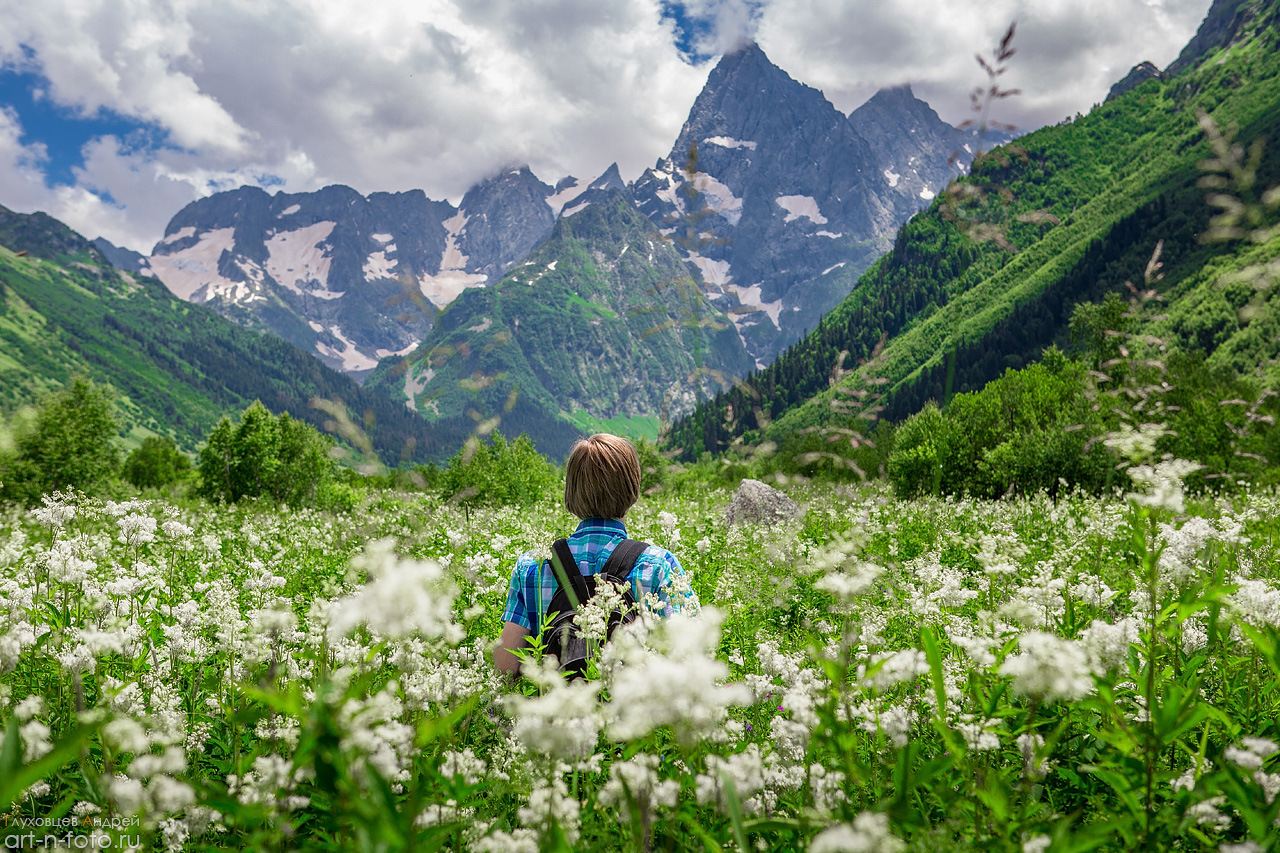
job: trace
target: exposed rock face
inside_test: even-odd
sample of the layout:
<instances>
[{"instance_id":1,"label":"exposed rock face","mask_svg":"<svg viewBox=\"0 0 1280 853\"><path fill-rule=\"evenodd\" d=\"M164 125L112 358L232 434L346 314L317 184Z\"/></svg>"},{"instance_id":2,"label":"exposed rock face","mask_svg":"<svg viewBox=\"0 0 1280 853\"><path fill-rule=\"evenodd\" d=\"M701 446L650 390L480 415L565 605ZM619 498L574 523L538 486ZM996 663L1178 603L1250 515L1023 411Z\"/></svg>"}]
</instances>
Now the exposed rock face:
<instances>
[{"instance_id":1,"label":"exposed rock face","mask_svg":"<svg viewBox=\"0 0 1280 853\"><path fill-rule=\"evenodd\" d=\"M818 91L793 80L752 43L724 57L710 75L668 157L643 174L631 188L638 207L672 238L700 273L706 290L731 317L758 367L768 363L846 295L859 274L886 250L900 223L928 203L961 170L947 165L953 152L966 162L968 136L945 124L905 86L884 91L846 118Z\"/></svg>"},{"instance_id":2,"label":"exposed rock face","mask_svg":"<svg viewBox=\"0 0 1280 853\"><path fill-rule=\"evenodd\" d=\"M754 523L772 526L779 522L798 517L802 511L799 506L786 495L762 482L754 479L743 479L725 514L725 521L730 526L741 523Z\"/></svg>"},{"instance_id":3,"label":"exposed rock face","mask_svg":"<svg viewBox=\"0 0 1280 853\"><path fill-rule=\"evenodd\" d=\"M554 191L525 168L510 170L470 189L459 207L427 198L421 190L363 196L346 186L331 186L312 193L271 195L251 186L192 202L174 217L149 260L150 269L179 297L209 306L247 326L269 329L341 371L363 378L381 358L410 351L426 334L438 312L467 288L488 285L548 235L558 213L547 201Z\"/></svg>"},{"instance_id":4,"label":"exposed rock face","mask_svg":"<svg viewBox=\"0 0 1280 853\"><path fill-rule=\"evenodd\" d=\"M1193 37L1183 49L1176 60L1163 71L1166 76L1173 76L1195 65L1213 49L1229 45L1253 18L1258 10L1258 4L1247 0L1214 0Z\"/></svg>"},{"instance_id":5,"label":"exposed rock face","mask_svg":"<svg viewBox=\"0 0 1280 853\"><path fill-rule=\"evenodd\" d=\"M1161 79L1162 75L1158 68L1152 63L1147 60L1134 66L1126 76L1112 86L1106 99L1109 101L1151 79Z\"/></svg>"},{"instance_id":6,"label":"exposed rock face","mask_svg":"<svg viewBox=\"0 0 1280 853\"><path fill-rule=\"evenodd\" d=\"M384 389L430 420L465 418L470 411L482 418L498 417L504 434L528 433L545 452L552 452L559 435L569 434L561 413L585 413L594 418L649 417L666 410L671 416L689 411L699 396L705 398L722 387L715 377L744 375L752 364L730 320L694 287L681 257L634 206L623 188L589 188L580 210L566 209L548 239L492 286L467 290L444 311L419 348L401 360L388 360L368 379L369 388Z\"/></svg>"}]
</instances>

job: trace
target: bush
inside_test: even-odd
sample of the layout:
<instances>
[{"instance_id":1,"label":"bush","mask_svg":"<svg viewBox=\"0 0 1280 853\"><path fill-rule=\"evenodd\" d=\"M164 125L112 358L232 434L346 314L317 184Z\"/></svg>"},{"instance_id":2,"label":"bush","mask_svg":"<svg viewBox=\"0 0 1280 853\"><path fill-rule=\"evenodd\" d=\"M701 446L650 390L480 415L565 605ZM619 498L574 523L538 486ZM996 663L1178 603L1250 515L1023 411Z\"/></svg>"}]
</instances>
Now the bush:
<instances>
[{"instance_id":1,"label":"bush","mask_svg":"<svg viewBox=\"0 0 1280 853\"><path fill-rule=\"evenodd\" d=\"M528 436L523 434L509 442L495 430L490 444L474 439L450 460L448 467L439 478L441 495L446 499L466 506L501 505L531 506L552 494L558 480L556 469L546 458L539 454Z\"/></svg>"},{"instance_id":2,"label":"bush","mask_svg":"<svg viewBox=\"0 0 1280 853\"><path fill-rule=\"evenodd\" d=\"M179 450L173 439L167 436L154 436L144 439L140 446L127 457L122 468L122 477L139 489L165 487L183 478L192 468L190 459Z\"/></svg>"},{"instance_id":3,"label":"bush","mask_svg":"<svg viewBox=\"0 0 1280 853\"><path fill-rule=\"evenodd\" d=\"M33 416L21 425L12 439L12 449L6 459L0 459L0 496L34 503L42 495L58 490L78 489L89 494L100 492L118 471L120 454L114 443L117 431L112 391L83 377L76 377L69 386L46 397L37 407Z\"/></svg>"},{"instance_id":4,"label":"bush","mask_svg":"<svg viewBox=\"0 0 1280 853\"><path fill-rule=\"evenodd\" d=\"M936 403L930 401L923 409L910 417L896 431L894 449L887 466L889 479L899 497L910 498L934 493L939 489L943 465L950 449L950 424L946 422Z\"/></svg>"},{"instance_id":5,"label":"bush","mask_svg":"<svg viewBox=\"0 0 1280 853\"><path fill-rule=\"evenodd\" d=\"M199 454L199 494L209 499L233 502L246 498L264 497L292 506L323 504L336 468L329 451L334 442L310 425L292 418L286 412L277 417L256 400L243 414L235 427L226 416L216 425Z\"/></svg>"}]
</instances>

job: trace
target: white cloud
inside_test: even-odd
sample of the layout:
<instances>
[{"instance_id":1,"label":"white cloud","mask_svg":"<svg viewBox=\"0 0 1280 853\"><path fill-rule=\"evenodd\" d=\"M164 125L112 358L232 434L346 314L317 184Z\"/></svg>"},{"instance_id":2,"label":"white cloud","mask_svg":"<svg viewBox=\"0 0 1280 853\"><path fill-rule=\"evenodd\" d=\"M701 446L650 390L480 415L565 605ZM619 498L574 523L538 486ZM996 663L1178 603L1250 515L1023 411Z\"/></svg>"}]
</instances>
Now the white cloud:
<instances>
[{"instance_id":1,"label":"white cloud","mask_svg":"<svg viewBox=\"0 0 1280 853\"><path fill-rule=\"evenodd\" d=\"M458 199L471 183L508 165L527 163L546 181L571 173L587 181L616 160L628 179L668 152L710 67L684 63L674 43L674 23L661 17L660 0L185 0L46 0L0 5L0 64L19 65L49 77L45 98L89 116L104 108L164 129L177 149L141 151L111 137L92 141L73 187L44 187L40 147L20 144L15 115L0 114L0 203L28 210L40 206L82 231L147 251L180 206L212 191L272 176L291 192L344 182L363 192L420 188L432 197ZM822 89L842 110L854 107L881 86L907 81L949 121L967 118L968 90L982 80L972 53L989 49L1011 19L1019 20L1016 55L1006 82L1025 93L1001 104L997 117L1029 128L1090 107L1133 64L1145 58L1167 65L1194 30L1209 0L990 0L927 0L890 4L859 0L688 0L689 14L713 25L701 47L723 51L753 32L772 59L799 80Z\"/></svg>"},{"instance_id":2,"label":"white cloud","mask_svg":"<svg viewBox=\"0 0 1280 853\"><path fill-rule=\"evenodd\" d=\"M956 124L969 118L968 92L986 80L974 59L975 52L989 55L1011 21L1017 21L1014 56L1000 85L1021 90L1022 95L999 102L993 116L1029 130L1088 109L1104 99L1110 87L1138 63L1147 59L1164 68L1193 35L1211 0L983 0L914 0L910 3L878 3L865 0L790 0L768 6L759 25L759 42L773 60L799 80L822 90L835 105L848 112L884 86L911 83L916 95L928 101L943 118Z\"/></svg>"}]
</instances>

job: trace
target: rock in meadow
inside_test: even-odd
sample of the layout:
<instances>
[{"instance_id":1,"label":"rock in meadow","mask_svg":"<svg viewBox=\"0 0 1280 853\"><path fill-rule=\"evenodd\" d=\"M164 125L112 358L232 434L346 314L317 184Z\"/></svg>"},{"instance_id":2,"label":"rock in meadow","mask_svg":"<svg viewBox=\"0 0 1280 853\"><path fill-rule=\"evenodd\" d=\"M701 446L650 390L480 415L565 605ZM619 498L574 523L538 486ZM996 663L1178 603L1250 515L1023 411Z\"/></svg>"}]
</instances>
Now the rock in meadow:
<instances>
[{"instance_id":1,"label":"rock in meadow","mask_svg":"<svg viewBox=\"0 0 1280 853\"><path fill-rule=\"evenodd\" d=\"M801 508L785 494L756 479L744 479L740 484L725 514L725 522L730 525L747 522L772 526L776 523L798 517L802 512Z\"/></svg>"}]
</instances>

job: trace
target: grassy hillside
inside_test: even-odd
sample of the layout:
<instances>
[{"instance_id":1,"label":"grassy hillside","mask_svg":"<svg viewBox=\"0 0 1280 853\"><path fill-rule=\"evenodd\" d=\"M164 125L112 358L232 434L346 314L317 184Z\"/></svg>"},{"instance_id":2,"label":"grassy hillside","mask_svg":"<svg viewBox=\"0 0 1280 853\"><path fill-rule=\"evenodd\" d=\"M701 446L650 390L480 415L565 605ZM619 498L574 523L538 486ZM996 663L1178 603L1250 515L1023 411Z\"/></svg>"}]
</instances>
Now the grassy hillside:
<instances>
[{"instance_id":1,"label":"grassy hillside","mask_svg":"<svg viewBox=\"0 0 1280 853\"><path fill-rule=\"evenodd\" d=\"M775 363L675 425L669 441L689 457L724 448L739 437L784 440L803 428L839 419L831 401L867 378L856 372L830 383L840 352L848 351L847 368L870 356L883 336L888 341L873 371L884 380L886 416L900 420L930 400L981 387L1006 369L1034 361L1047 344L1064 340L1074 304L1124 289L1125 280L1141 283L1143 269L1157 242L1164 239L1164 278L1158 285L1168 302L1166 330L1184 347L1198 348L1215 359L1229 358L1239 366L1276 348L1257 325L1241 322L1213 273L1246 263L1245 253L1267 251L1199 241L1211 213L1197 184L1209 148L1195 115L1202 108L1222 126L1237 125L1244 144L1261 137L1275 140L1259 171L1273 176L1280 144L1280 68L1274 7L1255 16L1253 31L1226 50L1211 52L1198 67L1170 80L1151 81L1069 123L1040 130L998 151L960 185L902 228L892 251L868 271L845 301ZM964 187L982 191L963 201Z\"/></svg>"},{"instance_id":2,"label":"grassy hillside","mask_svg":"<svg viewBox=\"0 0 1280 853\"><path fill-rule=\"evenodd\" d=\"M401 404L365 390L279 338L242 329L206 309L178 300L153 278L134 278L113 268L98 250L65 226L43 214L19 215L0 207L0 411L9 412L82 373L116 388L120 413L131 444L150 434L167 434L191 450L218 419L259 399L270 408L322 426L327 417L308 405L312 397L340 398L365 425L376 451L387 463L441 457L453 449Z\"/></svg>"}]
</instances>

